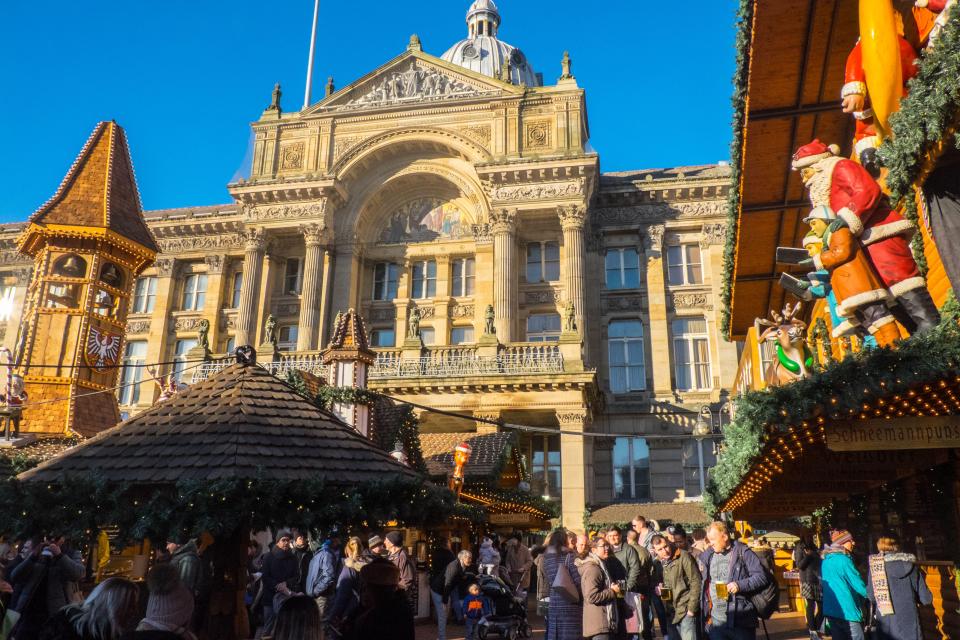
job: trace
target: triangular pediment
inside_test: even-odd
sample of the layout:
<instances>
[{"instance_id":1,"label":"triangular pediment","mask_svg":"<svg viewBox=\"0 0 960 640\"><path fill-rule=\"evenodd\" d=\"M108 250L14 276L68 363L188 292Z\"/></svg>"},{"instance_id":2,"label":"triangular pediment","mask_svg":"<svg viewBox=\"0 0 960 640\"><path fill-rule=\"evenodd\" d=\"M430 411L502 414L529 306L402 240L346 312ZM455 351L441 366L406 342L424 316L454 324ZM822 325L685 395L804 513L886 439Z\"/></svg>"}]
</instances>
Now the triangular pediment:
<instances>
[{"instance_id":1,"label":"triangular pediment","mask_svg":"<svg viewBox=\"0 0 960 640\"><path fill-rule=\"evenodd\" d=\"M307 113L318 113L332 111L369 109L417 104L437 103L482 97L492 97L523 92L523 88L475 72L419 51L408 51L309 108Z\"/></svg>"}]
</instances>

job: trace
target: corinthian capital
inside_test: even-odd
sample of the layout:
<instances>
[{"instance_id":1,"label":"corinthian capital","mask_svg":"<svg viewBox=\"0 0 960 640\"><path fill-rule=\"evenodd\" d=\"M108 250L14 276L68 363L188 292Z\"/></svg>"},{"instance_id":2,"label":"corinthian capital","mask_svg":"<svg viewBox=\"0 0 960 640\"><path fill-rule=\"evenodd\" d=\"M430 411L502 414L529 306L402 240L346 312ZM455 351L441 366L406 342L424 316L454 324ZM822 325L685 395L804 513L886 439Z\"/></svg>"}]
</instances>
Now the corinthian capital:
<instances>
[{"instance_id":1,"label":"corinthian capital","mask_svg":"<svg viewBox=\"0 0 960 640\"><path fill-rule=\"evenodd\" d=\"M517 213L516 209L499 209L490 212L490 232L494 235L505 233L514 233L516 228L516 221Z\"/></svg>"},{"instance_id":2,"label":"corinthian capital","mask_svg":"<svg viewBox=\"0 0 960 640\"><path fill-rule=\"evenodd\" d=\"M561 222L562 229L566 230L571 229L577 230L583 228L586 218L587 208L580 205L564 205L557 207L557 212Z\"/></svg>"},{"instance_id":3,"label":"corinthian capital","mask_svg":"<svg viewBox=\"0 0 960 640\"><path fill-rule=\"evenodd\" d=\"M265 230L259 227L248 227L240 232L244 245L246 251L261 251L265 249L267 240Z\"/></svg>"},{"instance_id":4,"label":"corinthian capital","mask_svg":"<svg viewBox=\"0 0 960 640\"><path fill-rule=\"evenodd\" d=\"M304 237L307 246L318 246L322 244L325 236L326 227L325 223L313 223L302 225L300 226L300 230Z\"/></svg>"},{"instance_id":5,"label":"corinthian capital","mask_svg":"<svg viewBox=\"0 0 960 640\"><path fill-rule=\"evenodd\" d=\"M661 224L648 226L646 234L648 248L659 253L662 250L663 240L665 230L665 226Z\"/></svg>"}]
</instances>

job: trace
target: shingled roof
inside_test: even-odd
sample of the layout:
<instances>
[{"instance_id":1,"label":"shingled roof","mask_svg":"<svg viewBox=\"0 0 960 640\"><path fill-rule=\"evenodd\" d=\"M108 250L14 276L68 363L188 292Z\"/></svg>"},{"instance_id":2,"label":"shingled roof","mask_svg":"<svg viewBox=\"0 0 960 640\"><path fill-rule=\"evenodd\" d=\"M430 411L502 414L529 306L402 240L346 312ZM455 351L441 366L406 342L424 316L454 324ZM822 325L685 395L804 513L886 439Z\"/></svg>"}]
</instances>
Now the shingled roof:
<instances>
[{"instance_id":1,"label":"shingled roof","mask_svg":"<svg viewBox=\"0 0 960 640\"><path fill-rule=\"evenodd\" d=\"M19 476L21 480L32 482L57 482L72 475L93 474L108 480L150 484L170 484L182 479L199 480L266 477L284 481L321 477L335 483L350 484L387 479L392 476L420 477L413 470L403 465L328 412L323 411L260 366L238 363L111 429Z\"/></svg>"},{"instance_id":2,"label":"shingled roof","mask_svg":"<svg viewBox=\"0 0 960 640\"><path fill-rule=\"evenodd\" d=\"M110 230L154 252L160 251L143 217L141 204L125 134L122 128L114 122L99 122L54 195L31 216L30 223L43 227L52 225L85 226Z\"/></svg>"},{"instance_id":3,"label":"shingled roof","mask_svg":"<svg viewBox=\"0 0 960 640\"><path fill-rule=\"evenodd\" d=\"M704 510L701 502L648 502L646 503L621 503L609 505L592 511L588 520L590 525L610 525L628 523L638 514L642 515L648 519L655 520L663 527L667 524L701 525L709 523L711 519Z\"/></svg>"},{"instance_id":4,"label":"shingled roof","mask_svg":"<svg viewBox=\"0 0 960 640\"><path fill-rule=\"evenodd\" d=\"M509 432L478 434L474 432L450 432L446 433L424 433L420 435L421 448L428 473L432 476L444 476L454 468L454 450L459 443L466 442L472 447L471 457L464 470L466 478L475 478L493 475L502 465L502 461L513 443L514 434Z\"/></svg>"}]
</instances>

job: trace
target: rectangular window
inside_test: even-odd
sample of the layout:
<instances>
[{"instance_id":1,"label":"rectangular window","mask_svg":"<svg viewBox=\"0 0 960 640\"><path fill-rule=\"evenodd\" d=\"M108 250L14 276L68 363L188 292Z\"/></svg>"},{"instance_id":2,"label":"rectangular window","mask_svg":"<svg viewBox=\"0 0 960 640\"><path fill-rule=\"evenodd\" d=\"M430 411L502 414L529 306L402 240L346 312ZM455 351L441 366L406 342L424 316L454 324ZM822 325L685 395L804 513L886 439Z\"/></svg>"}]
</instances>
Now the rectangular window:
<instances>
[{"instance_id":1,"label":"rectangular window","mask_svg":"<svg viewBox=\"0 0 960 640\"><path fill-rule=\"evenodd\" d=\"M545 498L559 498L561 494L561 469L560 438L558 434L548 436L531 436L531 486L534 495L539 495Z\"/></svg>"},{"instance_id":2,"label":"rectangular window","mask_svg":"<svg viewBox=\"0 0 960 640\"><path fill-rule=\"evenodd\" d=\"M147 341L131 341L126 344L123 360L123 367L119 392L119 405L134 405L140 400L140 385L143 375L147 349Z\"/></svg>"},{"instance_id":3,"label":"rectangular window","mask_svg":"<svg viewBox=\"0 0 960 640\"><path fill-rule=\"evenodd\" d=\"M373 299L380 301L391 301L396 298L398 289L399 266L394 263L377 263L374 268L374 280Z\"/></svg>"},{"instance_id":4,"label":"rectangular window","mask_svg":"<svg viewBox=\"0 0 960 640\"><path fill-rule=\"evenodd\" d=\"M606 281L606 288L610 290L629 289L639 288L639 256L636 248L621 248L617 249L608 249L605 259Z\"/></svg>"},{"instance_id":5,"label":"rectangular window","mask_svg":"<svg viewBox=\"0 0 960 640\"><path fill-rule=\"evenodd\" d=\"M420 261L413 264L412 286L411 297L415 299L423 299L436 297L436 284L437 266L435 261Z\"/></svg>"},{"instance_id":6,"label":"rectangular window","mask_svg":"<svg viewBox=\"0 0 960 640\"><path fill-rule=\"evenodd\" d=\"M236 341L235 337L229 337L226 342L226 353L229 355L234 354L236 347Z\"/></svg>"},{"instance_id":7,"label":"rectangular window","mask_svg":"<svg viewBox=\"0 0 960 640\"><path fill-rule=\"evenodd\" d=\"M527 342L550 342L558 341L561 333L561 320L559 314L551 313L546 314L533 314L528 317L527 322Z\"/></svg>"},{"instance_id":8,"label":"rectangular window","mask_svg":"<svg viewBox=\"0 0 960 640\"><path fill-rule=\"evenodd\" d=\"M690 285L703 283L700 249L699 244L670 245L667 249L668 281L670 285Z\"/></svg>"},{"instance_id":9,"label":"rectangular window","mask_svg":"<svg viewBox=\"0 0 960 640\"><path fill-rule=\"evenodd\" d=\"M643 325L641 320L618 320L611 321L608 327L608 345L610 388L613 393L627 393L633 391L641 391L645 389L645 370L643 340Z\"/></svg>"},{"instance_id":10,"label":"rectangular window","mask_svg":"<svg viewBox=\"0 0 960 640\"><path fill-rule=\"evenodd\" d=\"M547 282L559 281L560 274L559 244L555 242L536 242L527 244L526 279L528 283Z\"/></svg>"},{"instance_id":11,"label":"rectangular window","mask_svg":"<svg viewBox=\"0 0 960 640\"><path fill-rule=\"evenodd\" d=\"M705 318L685 318L673 320L672 331L674 351L676 384L679 390L709 390L712 386L707 325Z\"/></svg>"},{"instance_id":12,"label":"rectangular window","mask_svg":"<svg viewBox=\"0 0 960 640\"><path fill-rule=\"evenodd\" d=\"M298 333L298 325L289 325L285 326L280 326L278 334L278 350L286 352L289 351L295 351L297 347Z\"/></svg>"},{"instance_id":13,"label":"rectangular window","mask_svg":"<svg viewBox=\"0 0 960 640\"><path fill-rule=\"evenodd\" d=\"M5 322L11 319L14 309L15 286L5 286L0 291L0 322Z\"/></svg>"},{"instance_id":14,"label":"rectangular window","mask_svg":"<svg viewBox=\"0 0 960 640\"><path fill-rule=\"evenodd\" d=\"M133 313L150 313L154 311L157 288L157 277L140 277L136 282L134 294L133 309Z\"/></svg>"},{"instance_id":15,"label":"rectangular window","mask_svg":"<svg viewBox=\"0 0 960 640\"><path fill-rule=\"evenodd\" d=\"M184 371L188 368L200 363L187 363L187 353L198 345L197 339L183 339L176 341L175 349L173 377L178 383L183 382Z\"/></svg>"},{"instance_id":16,"label":"rectangular window","mask_svg":"<svg viewBox=\"0 0 960 640\"><path fill-rule=\"evenodd\" d=\"M185 279L183 293L182 310L193 310L198 311L204 309L207 283L207 274L191 274Z\"/></svg>"},{"instance_id":17,"label":"rectangular window","mask_svg":"<svg viewBox=\"0 0 960 640\"><path fill-rule=\"evenodd\" d=\"M435 344L435 330L430 327L421 327L420 332L421 340L424 346L431 346Z\"/></svg>"},{"instance_id":18,"label":"rectangular window","mask_svg":"<svg viewBox=\"0 0 960 640\"><path fill-rule=\"evenodd\" d=\"M238 309L240 305L242 285L243 283L243 272L236 272L233 276L232 283L231 308Z\"/></svg>"},{"instance_id":19,"label":"rectangular window","mask_svg":"<svg viewBox=\"0 0 960 640\"><path fill-rule=\"evenodd\" d=\"M474 292L475 270L475 258L454 259L452 276L453 280L452 295L456 297L461 297L472 296Z\"/></svg>"},{"instance_id":20,"label":"rectangular window","mask_svg":"<svg viewBox=\"0 0 960 640\"><path fill-rule=\"evenodd\" d=\"M472 344L475 342L474 337L474 327L452 327L451 332L450 345Z\"/></svg>"},{"instance_id":21,"label":"rectangular window","mask_svg":"<svg viewBox=\"0 0 960 640\"><path fill-rule=\"evenodd\" d=\"M285 281L284 291L288 294L293 295L299 295L302 290L303 268L303 259L299 258L288 258L286 262Z\"/></svg>"},{"instance_id":22,"label":"rectangular window","mask_svg":"<svg viewBox=\"0 0 960 640\"><path fill-rule=\"evenodd\" d=\"M387 348L388 347L396 347L395 333L395 329L373 329L371 333L371 346Z\"/></svg>"},{"instance_id":23,"label":"rectangular window","mask_svg":"<svg viewBox=\"0 0 960 640\"><path fill-rule=\"evenodd\" d=\"M615 439L613 451L614 500L650 500L650 458L648 444L644 438L626 437Z\"/></svg>"}]
</instances>

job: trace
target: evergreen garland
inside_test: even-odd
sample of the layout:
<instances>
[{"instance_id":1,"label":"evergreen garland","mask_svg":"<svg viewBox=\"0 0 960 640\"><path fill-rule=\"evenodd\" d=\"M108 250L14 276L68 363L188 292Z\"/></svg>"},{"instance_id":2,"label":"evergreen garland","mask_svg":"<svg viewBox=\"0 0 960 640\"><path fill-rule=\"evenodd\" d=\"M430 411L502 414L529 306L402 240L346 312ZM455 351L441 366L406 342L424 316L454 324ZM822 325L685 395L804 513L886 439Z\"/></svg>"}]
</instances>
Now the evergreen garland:
<instances>
[{"instance_id":1,"label":"evergreen garland","mask_svg":"<svg viewBox=\"0 0 960 640\"><path fill-rule=\"evenodd\" d=\"M721 296L721 331L724 339L730 341L731 319L730 312L736 257L736 248L739 232L738 218L740 209L743 151L747 112L747 104L754 7L754 0L741 0L737 15L735 49L736 53L736 69L733 79L734 92L732 97L733 111L731 154L731 181L728 195L727 228L724 250Z\"/></svg>"},{"instance_id":2,"label":"evergreen garland","mask_svg":"<svg viewBox=\"0 0 960 640\"><path fill-rule=\"evenodd\" d=\"M942 379L947 372L956 371L960 365L960 331L955 314L957 305L954 301L944 314L940 326L926 333L916 335L899 344L896 349L876 348L849 355L843 360L808 378L785 385L745 393L736 400L736 413L732 422L724 428L724 447L711 474L703 504L708 513L715 513L734 492L761 455L768 436L803 421L820 416L831 419L839 419L857 412L865 399L899 393L919 384Z\"/></svg>"},{"instance_id":3,"label":"evergreen garland","mask_svg":"<svg viewBox=\"0 0 960 640\"><path fill-rule=\"evenodd\" d=\"M916 218L916 206L910 204L913 199L913 186L928 168L926 164L940 145L948 141L955 132L960 114L960 3L952 7L947 21L932 49L922 54L917 75L908 82L909 95L902 99L899 110L890 117L892 135L880 147L879 154L888 172L886 183L894 202L904 200L909 217Z\"/></svg>"}]
</instances>

